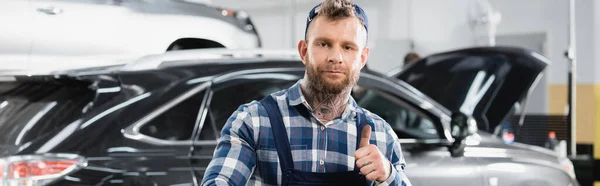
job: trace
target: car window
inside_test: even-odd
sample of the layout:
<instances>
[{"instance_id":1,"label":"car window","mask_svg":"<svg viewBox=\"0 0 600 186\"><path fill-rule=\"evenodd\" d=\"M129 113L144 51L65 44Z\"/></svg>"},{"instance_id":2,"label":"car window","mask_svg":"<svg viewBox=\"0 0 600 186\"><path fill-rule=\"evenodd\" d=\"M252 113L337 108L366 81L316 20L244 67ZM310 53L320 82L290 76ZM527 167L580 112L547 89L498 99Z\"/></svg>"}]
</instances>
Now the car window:
<instances>
[{"instance_id":1,"label":"car window","mask_svg":"<svg viewBox=\"0 0 600 186\"><path fill-rule=\"evenodd\" d=\"M242 105L250 102L254 100L258 101L270 94L291 87L298 79L249 79L237 78L213 87L213 94L205 122L204 126L199 137L199 140L213 140L219 137L223 127L231 115Z\"/></svg>"},{"instance_id":2,"label":"car window","mask_svg":"<svg viewBox=\"0 0 600 186\"><path fill-rule=\"evenodd\" d=\"M170 141L182 141L191 140L192 133L195 125L201 104L205 94L205 91L201 91L176 105L161 114L141 127L140 133L159 139Z\"/></svg>"},{"instance_id":3,"label":"car window","mask_svg":"<svg viewBox=\"0 0 600 186\"><path fill-rule=\"evenodd\" d=\"M95 91L89 88L89 83L83 82L70 82L65 81L65 83L57 82L0 82L0 146L5 145L22 145L38 139L53 135L60 131L66 126L87 114L92 103L97 106L106 103L103 101L94 101Z\"/></svg>"},{"instance_id":4,"label":"car window","mask_svg":"<svg viewBox=\"0 0 600 186\"><path fill-rule=\"evenodd\" d=\"M404 101L394 96L383 91L372 88L367 88L358 86L353 89L352 95L360 106L379 116L386 121L387 121L397 134L400 139L438 139L439 135L432 120L427 117L416 109L408 104Z\"/></svg>"}]
</instances>

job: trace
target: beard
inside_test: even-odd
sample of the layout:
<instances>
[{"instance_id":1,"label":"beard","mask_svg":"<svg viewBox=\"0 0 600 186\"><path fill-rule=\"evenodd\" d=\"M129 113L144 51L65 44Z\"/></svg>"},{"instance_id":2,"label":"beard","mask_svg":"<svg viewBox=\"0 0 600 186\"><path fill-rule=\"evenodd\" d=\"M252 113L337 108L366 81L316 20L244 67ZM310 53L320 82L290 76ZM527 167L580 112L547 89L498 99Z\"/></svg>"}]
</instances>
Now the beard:
<instances>
[{"instance_id":1,"label":"beard","mask_svg":"<svg viewBox=\"0 0 600 186\"><path fill-rule=\"evenodd\" d=\"M344 77L340 80L340 79L333 80L328 78L324 76L325 71L327 70L326 65L332 65L330 63L321 66L317 66L310 61L306 61L306 71L308 78L309 83L309 87L315 92L327 94L339 94L345 91L349 90L356 84L359 77L359 72L355 72L348 70L344 70L343 73Z\"/></svg>"}]
</instances>

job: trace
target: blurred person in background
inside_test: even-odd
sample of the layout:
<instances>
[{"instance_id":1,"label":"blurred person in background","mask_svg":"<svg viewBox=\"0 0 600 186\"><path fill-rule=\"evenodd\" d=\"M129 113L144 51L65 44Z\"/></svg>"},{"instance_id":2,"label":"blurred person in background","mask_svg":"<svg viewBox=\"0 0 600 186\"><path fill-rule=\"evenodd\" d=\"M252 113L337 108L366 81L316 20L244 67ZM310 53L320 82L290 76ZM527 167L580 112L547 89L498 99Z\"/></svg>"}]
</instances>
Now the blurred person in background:
<instances>
[{"instance_id":1,"label":"blurred person in background","mask_svg":"<svg viewBox=\"0 0 600 186\"><path fill-rule=\"evenodd\" d=\"M404 67L406 67L406 66L411 64L421 59L422 59L420 55L415 52L410 52L406 54L404 58Z\"/></svg>"},{"instance_id":2,"label":"blurred person in background","mask_svg":"<svg viewBox=\"0 0 600 186\"><path fill-rule=\"evenodd\" d=\"M557 149L559 145L559 140L557 140L556 135L557 134L553 131L550 131L548 135L548 138L545 144L545 147L551 150L557 151Z\"/></svg>"}]
</instances>

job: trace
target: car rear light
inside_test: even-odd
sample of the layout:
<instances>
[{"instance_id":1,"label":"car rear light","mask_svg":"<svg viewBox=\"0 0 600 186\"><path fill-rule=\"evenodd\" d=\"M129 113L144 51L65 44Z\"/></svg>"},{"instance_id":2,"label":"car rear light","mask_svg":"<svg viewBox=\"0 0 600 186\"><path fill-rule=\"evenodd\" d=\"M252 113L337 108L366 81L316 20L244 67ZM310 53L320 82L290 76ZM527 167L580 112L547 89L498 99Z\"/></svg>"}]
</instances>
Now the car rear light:
<instances>
[{"instance_id":1,"label":"car rear light","mask_svg":"<svg viewBox=\"0 0 600 186\"><path fill-rule=\"evenodd\" d=\"M41 155L35 155L13 156L2 158L0 158L0 186L10 186L23 185L30 186L45 185L52 182L61 177L78 170L87 165L87 163L84 158L78 155L70 154L45 154Z\"/></svg>"},{"instance_id":2,"label":"car rear light","mask_svg":"<svg viewBox=\"0 0 600 186\"><path fill-rule=\"evenodd\" d=\"M0 186L3 186L4 181L3 177L4 179L4 162L1 158L0 160Z\"/></svg>"}]
</instances>

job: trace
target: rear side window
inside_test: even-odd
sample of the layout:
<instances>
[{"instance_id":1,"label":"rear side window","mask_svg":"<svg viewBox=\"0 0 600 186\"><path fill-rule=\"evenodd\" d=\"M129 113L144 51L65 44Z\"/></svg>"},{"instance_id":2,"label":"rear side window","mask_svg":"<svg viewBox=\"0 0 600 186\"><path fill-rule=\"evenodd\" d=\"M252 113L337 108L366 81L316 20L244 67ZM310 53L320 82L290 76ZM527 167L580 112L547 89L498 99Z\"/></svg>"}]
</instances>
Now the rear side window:
<instances>
[{"instance_id":1,"label":"rear side window","mask_svg":"<svg viewBox=\"0 0 600 186\"><path fill-rule=\"evenodd\" d=\"M197 120L198 114L206 91L201 91L172 107L141 127L140 133L155 138L170 141L184 141L191 140L192 133Z\"/></svg>"},{"instance_id":2,"label":"rear side window","mask_svg":"<svg viewBox=\"0 0 600 186\"><path fill-rule=\"evenodd\" d=\"M11 82L7 83L0 83L0 145L22 145L36 139L45 137L54 133L81 117L86 111L86 107L92 102L95 96L95 91L88 88L89 84L84 82Z\"/></svg>"},{"instance_id":3,"label":"rear side window","mask_svg":"<svg viewBox=\"0 0 600 186\"><path fill-rule=\"evenodd\" d=\"M198 140L214 140L220 137L220 133L227 121L238 108L242 105L250 102L254 100L258 101L275 92L289 88L301 78L301 77L284 74L275 74L286 78L278 79L274 78L254 79L252 75L242 76L214 86L212 90L213 94L207 114L206 120L202 129ZM245 77L251 77L246 79Z\"/></svg>"}]
</instances>

